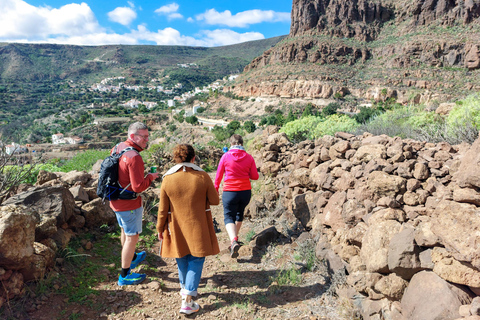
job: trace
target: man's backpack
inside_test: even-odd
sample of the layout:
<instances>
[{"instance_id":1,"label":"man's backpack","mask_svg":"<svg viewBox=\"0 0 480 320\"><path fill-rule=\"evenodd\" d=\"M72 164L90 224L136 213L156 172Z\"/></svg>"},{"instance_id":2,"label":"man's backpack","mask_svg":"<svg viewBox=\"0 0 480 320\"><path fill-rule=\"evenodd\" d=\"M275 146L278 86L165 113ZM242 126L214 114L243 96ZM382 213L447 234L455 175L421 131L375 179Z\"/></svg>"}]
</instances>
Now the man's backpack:
<instances>
[{"instance_id":1,"label":"man's backpack","mask_svg":"<svg viewBox=\"0 0 480 320\"><path fill-rule=\"evenodd\" d=\"M108 199L109 201L114 200L122 199L127 200L136 199L138 195L134 192L127 190L127 188L130 184L124 187L121 186L118 181L119 161L120 157L126 152L134 150L137 151L132 147L128 147L123 150L119 153L116 152L118 144L116 145L111 155L104 159L101 165L98 182L97 191L97 195L103 199L103 200Z\"/></svg>"}]
</instances>

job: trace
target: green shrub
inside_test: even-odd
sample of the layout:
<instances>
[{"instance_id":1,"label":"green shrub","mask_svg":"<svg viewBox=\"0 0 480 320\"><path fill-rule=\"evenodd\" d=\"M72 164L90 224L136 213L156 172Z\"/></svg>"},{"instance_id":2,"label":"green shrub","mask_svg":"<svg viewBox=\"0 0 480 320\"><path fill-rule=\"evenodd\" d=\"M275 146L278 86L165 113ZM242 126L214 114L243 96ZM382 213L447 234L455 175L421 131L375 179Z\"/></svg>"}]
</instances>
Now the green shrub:
<instances>
[{"instance_id":1,"label":"green shrub","mask_svg":"<svg viewBox=\"0 0 480 320\"><path fill-rule=\"evenodd\" d=\"M478 136L478 114L475 108L475 98L471 98L472 109L463 110L463 105L469 105L469 103L460 103L448 117L442 117L433 112L424 111L423 107L416 107L414 106L395 108L375 117L369 122L358 127L355 133L360 134L364 132L369 132L375 135L385 134L389 136L398 136L402 138L410 138L415 140L424 141L435 143L445 141L451 144L458 144L464 141L472 144ZM473 112L472 116L469 112Z\"/></svg>"},{"instance_id":2,"label":"green shrub","mask_svg":"<svg viewBox=\"0 0 480 320\"><path fill-rule=\"evenodd\" d=\"M175 124L172 123L168 125L167 128L170 132L172 132L176 131L177 127Z\"/></svg>"},{"instance_id":3,"label":"green shrub","mask_svg":"<svg viewBox=\"0 0 480 320\"><path fill-rule=\"evenodd\" d=\"M270 125L274 125L281 126L285 124L285 119L282 114L275 114L265 117L263 117L259 123L260 127L261 126L267 125L266 126Z\"/></svg>"},{"instance_id":4,"label":"green shrub","mask_svg":"<svg viewBox=\"0 0 480 320\"><path fill-rule=\"evenodd\" d=\"M193 125L198 124L198 118L196 116L192 115L193 116L189 116L185 118L185 121L188 123Z\"/></svg>"},{"instance_id":5,"label":"green shrub","mask_svg":"<svg viewBox=\"0 0 480 320\"><path fill-rule=\"evenodd\" d=\"M216 125L212 130L212 132L215 136L216 140L219 142L225 141L226 140L231 136L225 128Z\"/></svg>"},{"instance_id":6,"label":"green shrub","mask_svg":"<svg viewBox=\"0 0 480 320\"><path fill-rule=\"evenodd\" d=\"M72 159L68 160L61 166L59 171L68 172L75 170L80 171L91 171L92 167L99 159L103 159L109 155L110 150L86 150L76 154Z\"/></svg>"},{"instance_id":7,"label":"green shrub","mask_svg":"<svg viewBox=\"0 0 480 320\"><path fill-rule=\"evenodd\" d=\"M381 110L372 106L373 107L360 107L360 112L355 115L354 118L357 122L361 124L365 124L376 116L377 116L385 112Z\"/></svg>"},{"instance_id":8,"label":"green shrub","mask_svg":"<svg viewBox=\"0 0 480 320\"><path fill-rule=\"evenodd\" d=\"M314 139L313 131L312 128L315 128L322 120L321 118L313 116L308 116L303 118L286 123L279 131L285 133L291 141L296 142L303 140L310 139Z\"/></svg>"},{"instance_id":9,"label":"green shrub","mask_svg":"<svg viewBox=\"0 0 480 320\"><path fill-rule=\"evenodd\" d=\"M446 120L447 124L451 126L464 126L468 123L474 127L480 130L480 95L472 95L463 100L458 102L454 108L450 112Z\"/></svg>"},{"instance_id":10,"label":"green shrub","mask_svg":"<svg viewBox=\"0 0 480 320\"><path fill-rule=\"evenodd\" d=\"M2 174L19 175L23 175L21 181L18 183L25 183L32 184L36 183L38 174L39 174L40 170L44 170L50 172L58 172L62 171L58 166L51 164L41 164L35 165L30 171L31 165L25 165L24 167L18 166L4 166Z\"/></svg>"},{"instance_id":11,"label":"green shrub","mask_svg":"<svg viewBox=\"0 0 480 320\"><path fill-rule=\"evenodd\" d=\"M241 125L239 121L235 120L233 121L231 121L227 126L227 130L231 132L234 132L241 127Z\"/></svg>"},{"instance_id":12,"label":"green shrub","mask_svg":"<svg viewBox=\"0 0 480 320\"><path fill-rule=\"evenodd\" d=\"M333 103L329 103L326 107L322 109L322 113L321 111L322 116L326 117L337 113L337 109L338 110L340 106L338 103L334 102Z\"/></svg>"},{"instance_id":13,"label":"green shrub","mask_svg":"<svg viewBox=\"0 0 480 320\"><path fill-rule=\"evenodd\" d=\"M301 117L303 118L313 115L312 108L312 104L310 103L308 103L305 107Z\"/></svg>"},{"instance_id":14,"label":"green shrub","mask_svg":"<svg viewBox=\"0 0 480 320\"><path fill-rule=\"evenodd\" d=\"M266 107L265 105L264 111L268 113L270 113L274 110L274 106L272 105L267 105Z\"/></svg>"},{"instance_id":15,"label":"green shrub","mask_svg":"<svg viewBox=\"0 0 480 320\"><path fill-rule=\"evenodd\" d=\"M256 126L254 122L250 120L249 120L245 122L243 126L245 130L249 133L251 133L255 131L256 130Z\"/></svg>"},{"instance_id":16,"label":"green shrub","mask_svg":"<svg viewBox=\"0 0 480 320\"><path fill-rule=\"evenodd\" d=\"M321 137L325 135L333 135L337 132L350 132L354 130L359 124L353 119L346 115L339 115L335 114L325 118L325 121L319 122L313 131L313 137L316 138Z\"/></svg>"}]
</instances>

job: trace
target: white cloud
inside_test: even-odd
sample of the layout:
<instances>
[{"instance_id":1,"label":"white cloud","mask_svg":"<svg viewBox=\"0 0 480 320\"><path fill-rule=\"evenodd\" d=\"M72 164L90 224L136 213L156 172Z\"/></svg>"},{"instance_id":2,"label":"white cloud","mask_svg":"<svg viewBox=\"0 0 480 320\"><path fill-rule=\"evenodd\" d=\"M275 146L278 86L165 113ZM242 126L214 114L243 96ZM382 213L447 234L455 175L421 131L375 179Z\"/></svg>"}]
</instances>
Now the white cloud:
<instances>
[{"instance_id":1,"label":"white cloud","mask_svg":"<svg viewBox=\"0 0 480 320\"><path fill-rule=\"evenodd\" d=\"M123 25L128 26L131 22L137 18L137 14L136 13L132 8L126 7L117 7L112 11L108 12L108 16L111 21L119 23Z\"/></svg>"},{"instance_id":2,"label":"white cloud","mask_svg":"<svg viewBox=\"0 0 480 320\"><path fill-rule=\"evenodd\" d=\"M175 19L179 19L183 18L183 15L179 13L171 13L173 14L169 14L168 17L169 20Z\"/></svg>"},{"instance_id":3,"label":"white cloud","mask_svg":"<svg viewBox=\"0 0 480 320\"><path fill-rule=\"evenodd\" d=\"M176 3L173 3L166 5L159 8L155 10L155 13L162 14L171 14L169 13L177 12L179 8L179 5Z\"/></svg>"},{"instance_id":4,"label":"white cloud","mask_svg":"<svg viewBox=\"0 0 480 320\"><path fill-rule=\"evenodd\" d=\"M231 30L222 29L212 30L203 30L192 36L183 35L178 30L171 28L160 29L153 31L147 29L146 25L138 25L137 29L133 29L126 33L120 34L109 31L100 25L90 7L85 3L78 4L72 3L59 8L43 7L35 7L22 0L0 0L0 42L45 43L53 43L79 45L134 44L176 45L193 46L219 46L260 39L264 39L263 34L256 32L237 33ZM129 3L130 7L118 8L109 13L110 18L117 22L127 25L133 21L136 17L133 3ZM172 18L178 18L182 17L177 11L179 7L175 2L156 10ZM193 22L193 18L187 20Z\"/></svg>"},{"instance_id":5,"label":"white cloud","mask_svg":"<svg viewBox=\"0 0 480 320\"><path fill-rule=\"evenodd\" d=\"M290 13L286 12L276 12L272 10L249 10L238 13L234 15L228 10L221 12L219 12L214 9L208 9L205 13L197 15L196 18L199 21L203 21L210 25L225 25L231 27L246 27L250 25L265 22L290 22Z\"/></svg>"},{"instance_id":6,"label":"white cloud","mask_svg":"<svg viewBox=\"0 0 480 320\"><path fill-rule=\"evenodd\" d=\"M2 0L0 3L0 39L5 38L42 38L46 37L50 34L69 35L79 35L102 31L104 30L98 23L91 9L86 3L76 4L69 4L56 9L41 7L34 7L21 0Z\"/></svg>"},{"instance_id":7,"label":"white cloud","mask_svg":"<svg viewBox=\"0 0 480 320\"><path fill-rule=\"evenodd\" d=\"M188 19L187 17L187 22L188 22L192 23L196 21L193 19L193 18L189 17Z\"/></svg>"},{"instance_id":8,"label":"white cloud","mask_svg":"<svg viewBox=\"0 0 480 320\"><path fill-rule=\"evenodd\" d=\"M234 31L227 29L219 29L215 30L205 30L200 33L203 35L202 39L206 45L204 46L221 46L250 41L264 39L264 35L258 32L254 32L238 33Z\"/></svg>"},{"instance_id":9,"label":"white cloud","mask_svg":"<svg viewBox=\"0 0 480 320\"><path fill-rule=\"evenodd\" d=\"M179 5L176 3L173 3L166 5L159 8L155 10L155 14L156 13L160 15L166 15L169 21L170 20L175 19L179 19L183 18L183 15L177 12L179 8Z\"/></svg>"}]
</instances>

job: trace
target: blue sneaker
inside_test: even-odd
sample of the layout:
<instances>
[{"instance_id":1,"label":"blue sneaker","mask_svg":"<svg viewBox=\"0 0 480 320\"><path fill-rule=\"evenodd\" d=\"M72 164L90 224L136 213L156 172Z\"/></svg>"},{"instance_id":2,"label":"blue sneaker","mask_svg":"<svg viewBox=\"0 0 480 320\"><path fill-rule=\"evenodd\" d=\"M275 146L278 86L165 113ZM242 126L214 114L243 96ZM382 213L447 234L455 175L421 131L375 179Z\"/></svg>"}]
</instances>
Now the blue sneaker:
<instances>
[{"instance_id":1,"label":"blue sneaker","mask_svg":"<svg viewBox=\"0 0 480 320\"><path fill-rule=\"evenodd\" d=\"M146 279L146 275L145 274L141 274L130 272L129 273L126 277L121 277L123 276L119 275L118 285L120 286L129 285L135 285L140 283Z\"/></svg>"},{"instance_id":2,"label":"blue sneaker","mask_svg":"<svg viewBox=\"0 0 480 320\"><path fill-rule=\"evenodd\" d=\"M146 252L145 251L141 251L143 252L137 253L136 259L131 262L130 270L131 269L133 269L137 267L139 263L145 260L146 254Z\"/></svg>"}]
</instances>

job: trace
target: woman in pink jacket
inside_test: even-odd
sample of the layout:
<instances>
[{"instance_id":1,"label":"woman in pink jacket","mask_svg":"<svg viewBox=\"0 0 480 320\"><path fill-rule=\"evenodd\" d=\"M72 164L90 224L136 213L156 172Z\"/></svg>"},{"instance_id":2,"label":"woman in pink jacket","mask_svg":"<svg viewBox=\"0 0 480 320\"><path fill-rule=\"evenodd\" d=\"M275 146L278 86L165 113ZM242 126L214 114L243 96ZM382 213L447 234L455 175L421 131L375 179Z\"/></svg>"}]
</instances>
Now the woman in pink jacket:
<instances>
[{"instance_id":1,"label":"woman in pink jacket","mask_svg":"<svg viewBox=\"0 0 480 320\"><path fill-rule=\"evenodd\" d=\"M227 232L231 242L230 250L232 258L237 258L240 245L238 241L238 236L243 220L245 207L247 206L251 198L251 185L250 180L257 180L259 176L255 162L252 156L246 152L243 146L243 137L235 133L230 139L231 148L221 158L218 166L214 185L217 191L225 173L222 198L224 210L224 220Z\"/></svg>"}]
</instances>

